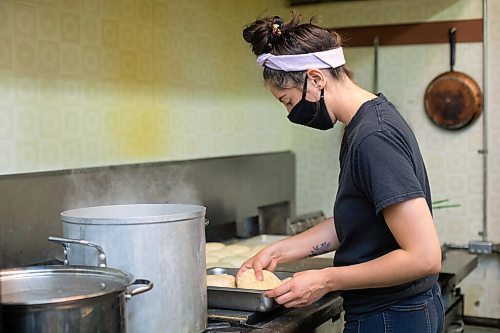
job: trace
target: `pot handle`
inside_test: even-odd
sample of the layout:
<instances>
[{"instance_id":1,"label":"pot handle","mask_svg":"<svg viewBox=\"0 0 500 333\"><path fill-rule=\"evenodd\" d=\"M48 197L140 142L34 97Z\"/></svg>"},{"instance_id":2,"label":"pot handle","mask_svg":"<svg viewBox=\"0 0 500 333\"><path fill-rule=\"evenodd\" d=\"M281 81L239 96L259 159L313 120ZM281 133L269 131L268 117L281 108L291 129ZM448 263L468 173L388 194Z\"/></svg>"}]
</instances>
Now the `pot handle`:
<instances>
[{"instance_id":1,"label":"pot handle","mask_svg":"<svg viewBox=\"0 0 500 333\"><path fill-rule=\"evenodd\" d=\"M127 301L131 299L134 296L141 294L150 290L153 288L153 284L151 281L144 279L136 279L133 283L129 285L129 287L133 285L143 285L142 287L138 287L131 290L127 290L125 293L125 298Z\"/></svg>"},{"instance_id":2,"label":"pot handle","mask_svg":"<svg viewBox=\"0 0 500 333\"><path fill-rule=\"evenodd\" d=\"M74 244L81 245L94 248L98 251L98 262L97 260L98 267L107 267L107 257L105 252L103 248L99 245L85 240L75 239L63 238L59 237L49 236L48 240L59 244L63 246L64 250L63 250L65 258L64 259L64 265L69 265L68 254L69 248L67 244Z\"/></svg>"}]
</instances>

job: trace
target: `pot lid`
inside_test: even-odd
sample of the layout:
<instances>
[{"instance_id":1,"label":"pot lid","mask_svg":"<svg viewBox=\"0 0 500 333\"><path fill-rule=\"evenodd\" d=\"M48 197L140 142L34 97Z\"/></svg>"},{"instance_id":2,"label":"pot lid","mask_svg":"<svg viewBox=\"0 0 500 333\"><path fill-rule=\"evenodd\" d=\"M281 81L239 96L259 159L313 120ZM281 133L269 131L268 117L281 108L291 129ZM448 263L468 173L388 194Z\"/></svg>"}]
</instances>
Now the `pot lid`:
<instances>
[{"instance_id":1,"label":"pot lid","mask_svg":"<svg viewBox=\"0 0 500 333\"><path fill-rule=\"evenodd\" d=\"M188 220L205 216L206 209L204 206L184 204L132 204L128 205L119 205L101 206L82 208L65 211L61 213L61 220L68 223L106 225L110 224L115 225L145 224L171 222Z\"/></svg>"},{"instance_id":2,"label":"pot lid","mask_svg":"<svg viewBox=\"0 0 500 333\"><path fill-rule=\"evenodd\" d=\"M79 301L114 293L121 293L132 283L133 278L130 274L116 269L84 266L37 266L0 270L0 297L2 305L39 305Z\"/></svg>"}]
</instances>

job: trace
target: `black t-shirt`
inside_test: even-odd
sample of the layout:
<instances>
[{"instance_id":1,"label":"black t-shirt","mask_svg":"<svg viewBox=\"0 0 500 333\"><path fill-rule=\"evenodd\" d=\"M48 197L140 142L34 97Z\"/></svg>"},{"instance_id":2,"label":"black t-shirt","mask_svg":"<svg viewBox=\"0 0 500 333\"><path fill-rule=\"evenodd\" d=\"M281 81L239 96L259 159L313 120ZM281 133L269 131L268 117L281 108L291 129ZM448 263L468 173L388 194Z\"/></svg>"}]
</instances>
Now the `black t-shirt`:
<instances>
[{"instance_id":1,"label":"black t-shirt","mask_svg":"<svg viewBox=\"0 0 500 333\"><path fill-rule=\"evenodd\" d=\"M340 245L335 254L334 266L346 266L366 262L400 248L386 223L382 213L383 209L394 204L419 197L425 197L428 205L431 210L431 196L429 183L423 159L419 150L417 141L410 127L396 109L381 93L378 97L363 104L345 129L340 150L340 165L339 184L334 209L334 221ZM437 282L437 274L398 286L342 291L346 313L346 320L354 320L379 311L404 299L426 291Z\"/></svg>"}]
</instances>

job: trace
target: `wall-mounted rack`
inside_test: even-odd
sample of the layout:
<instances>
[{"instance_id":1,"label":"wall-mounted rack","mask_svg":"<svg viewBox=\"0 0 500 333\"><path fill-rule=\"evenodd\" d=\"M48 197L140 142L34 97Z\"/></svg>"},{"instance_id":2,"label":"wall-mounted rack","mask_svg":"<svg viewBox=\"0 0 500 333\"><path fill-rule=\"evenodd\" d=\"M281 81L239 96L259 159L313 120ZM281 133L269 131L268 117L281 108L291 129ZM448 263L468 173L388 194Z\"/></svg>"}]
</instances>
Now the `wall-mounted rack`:
<instances>
[{"instance_id":1,"label":"wall-mounted rack","mask_svg":"<svg viewBox=\"0 0 500 333\"><path fill-rule=\"evenodd\" d=\"M455 27L458 32L456 36L458 43L463 42L483 42L483 19L472 19L470 20L461 20L402 24L386 25L382 25L330 28L342 36L347 47L352 47L373 46L374 39L378 36L379 45L396 45L449 43L449 39L448 32L451 27Z\"/></svg>"}]
</instances>

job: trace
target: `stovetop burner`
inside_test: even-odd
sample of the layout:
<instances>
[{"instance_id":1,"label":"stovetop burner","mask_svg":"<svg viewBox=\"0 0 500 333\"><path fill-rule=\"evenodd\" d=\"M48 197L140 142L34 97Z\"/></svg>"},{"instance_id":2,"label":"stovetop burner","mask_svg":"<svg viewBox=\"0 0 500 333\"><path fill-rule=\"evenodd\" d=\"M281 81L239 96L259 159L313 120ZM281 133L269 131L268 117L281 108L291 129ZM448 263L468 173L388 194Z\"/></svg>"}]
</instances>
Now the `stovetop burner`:
<instances>
[{"instance_id":1,"label":"stovetop burner","mask_svg":"<svg viewBox=\"0 0 500 333\"><path fill-rule=\"evenodd\" d=\"M288 310L282 307L278 307L272 311L264 312L255 312L249 311L237 310L214 308L208 308L208 319L209 323L225 323L236 324L255 325L258 323L265 322L273 319L287 311Z\"/></svg>"},{"instance_id":2,"label":"stovetop burner","mask_svg":"<svg viewBox=\"0 0 500 333\"><path fill-rule=\"evenodd\" d=\"M208 323L207 329L203 332L208 333L242 333L255 332L256 330L260 333L272 333L272 331L267 329L258 327L253 325L250 325L242 323L217 322L211 322L213 323Z\"/></svg>"}]
</instances>

